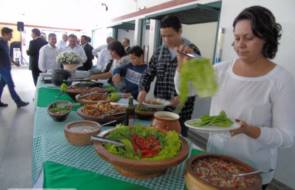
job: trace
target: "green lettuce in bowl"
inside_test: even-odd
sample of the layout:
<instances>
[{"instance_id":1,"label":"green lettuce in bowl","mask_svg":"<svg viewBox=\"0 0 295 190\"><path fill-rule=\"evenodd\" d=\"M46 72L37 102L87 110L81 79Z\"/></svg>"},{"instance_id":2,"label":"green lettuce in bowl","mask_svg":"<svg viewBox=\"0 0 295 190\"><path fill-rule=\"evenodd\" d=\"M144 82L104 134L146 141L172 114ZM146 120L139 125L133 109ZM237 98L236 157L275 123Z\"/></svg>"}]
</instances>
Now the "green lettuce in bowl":
<instances>
[{"instance_id":1,"label":"green lettuce in bowl","mask_svg":"<svg viewBox=\"0 0 295 190\"><path fill-rule=\"evenodd\" d=\"M181 148L182 142L178 133L174 131L164 132L152 127L144 127L140 126L130 127L122 125L119 125L106 136L107 139L118 141L122 142L125 146L121 147L111 144L105 144L104 146L110 153L114 154L130 159L139 160L143 159L148 160L162 160L171 158L176 156Z\"/></svg>"}]
</instances>

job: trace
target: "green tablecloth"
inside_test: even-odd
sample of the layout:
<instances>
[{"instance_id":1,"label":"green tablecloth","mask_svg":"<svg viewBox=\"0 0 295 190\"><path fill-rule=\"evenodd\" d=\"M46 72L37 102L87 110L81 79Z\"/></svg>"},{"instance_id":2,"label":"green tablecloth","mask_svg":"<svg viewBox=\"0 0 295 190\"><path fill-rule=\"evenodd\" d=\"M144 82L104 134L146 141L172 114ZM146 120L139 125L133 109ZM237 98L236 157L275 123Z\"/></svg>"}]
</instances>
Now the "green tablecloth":
<instances>
[{"instance_id":1,"label":"green tablecloth","mask_svg":"<svg viewBox=\"0 0 295 190\"><path fill-rule=\"evenodd\" d=\"M61 92L59 89L52 87L49 88L43 87L37 89L37 95L36 102L37 100L36 106L39 107L46 107L50 104L58 100L67 100L74 103L74 100L66 93Z\"/></svg>"},{"instance_id":2,"label":"green tablecloth","mask_svg":"<svg viewBox=\"0 0 295 190\"><path fill-rule=\"evenodd\" d=\"M98 174L88 171L66 166L52 162L45 162L43 166L44 170L44 188L71 188L79 190L101 189L120 190L147 190L148 188L138 185L123 181L114 179L110 177ZM198 150L193 150L191 155L197 155L203 152Z\"/></svg>"},{"instance_id":3,"label":"green tablecloth","mask_svg":"<svg viewBox=\"0 0 295 190\"><path fill-rule=\"evenodd\" d=\"M61 94L60 90L51 86L48 87L40 85L43 87L38 87L36 97L35 124L33 138L33 150L32 161L33 181L35 183L43 168L44 176L44 187L51 188L76 188L77 190L96 189L98 188L105 189L159 189L163 190L170 189L183 189L184 185L183 177L184 167L184 163L180 164L176 167L167 171L165 175L156 178L145 180L136 180L122 176L107 162L106 162L99 157L92 146L84 146L80 147L74 146L68 143L64 136L63 128L66 123L77 120L81 120L74 110L71 112L67 120L63 122L56 122L52 120L47 113L47 106L51 103L57 100L65 100L74 101L66 94ZM125 99L120 103L127 103Z\"/></svg>"},{"instance_id":4,"label":"green tablecloth","mask_svg":"<svg viewBox=\"0 0 295 190\"><path fill-rule=\"evenodd\" d=\"M78 169L73 167L69 167L59 164L52 162L44 162L44 188L71 188L79 190L91 190L98 189L121 190L148 190L148 188L138 185L114 179L110 177L83 170Z\"/></svg>"}]
</instances>

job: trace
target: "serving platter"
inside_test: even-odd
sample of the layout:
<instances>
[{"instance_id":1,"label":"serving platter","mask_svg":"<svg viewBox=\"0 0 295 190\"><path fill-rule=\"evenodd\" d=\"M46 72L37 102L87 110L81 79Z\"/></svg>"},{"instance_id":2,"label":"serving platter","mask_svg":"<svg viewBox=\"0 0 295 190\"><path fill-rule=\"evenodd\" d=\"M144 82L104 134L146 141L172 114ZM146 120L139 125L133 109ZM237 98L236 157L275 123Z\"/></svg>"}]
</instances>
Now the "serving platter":
<instances>
[{"instance_id":1,"label":"serving platter","mask_svg":"<svg viewBox=\"0 0 295 190\"><path fill-rule=\"evenodd\" d=\"M236 122L234 122L231 126L227 127L222 127L210 125L206 126L199 126L193 123L195 123L200 119L191 119L193 120L189 120L184 123L185 125L186 126L191 129L194 130L202 132L226 132L234 129L238 129L240 126L240 124Z\"/></svg>"}]
</instances>

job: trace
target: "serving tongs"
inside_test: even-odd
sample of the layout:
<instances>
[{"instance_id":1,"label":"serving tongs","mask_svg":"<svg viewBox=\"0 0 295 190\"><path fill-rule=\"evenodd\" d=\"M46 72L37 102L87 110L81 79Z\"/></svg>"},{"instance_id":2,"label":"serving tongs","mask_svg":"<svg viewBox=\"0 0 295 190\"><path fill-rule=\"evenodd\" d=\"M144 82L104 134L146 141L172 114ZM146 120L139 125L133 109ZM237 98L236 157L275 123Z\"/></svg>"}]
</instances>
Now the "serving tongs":
<instances>
[{"instance_id":1,"label":"serving tongs","mask_svg":"<svg viewBox=\"0 0 295 190\"><path fill-rule=\"evenodd\" d=\"M268 171L254 170L256 171L241 173L231 175L234 177L242 177L252 175L264 173L269 173L274 171L274 169L269 169Z\"/></svg>"},{"instance_id":2,"label":"serving tongs","mask_svg":"<svg viewBox=\"0 0 295 190\"><path fill-rule=\"evenodd\" d=\"M123 143L113 140L108 139L103 137L97 136L91 136L91 140L94 141L98 141L102 143L107 143L112 144L119 147L124 147L125 145Z\"/></svg>"},{"instance_id":3,"label":"serving tongs","mask_svg":"<svg viewBox=\"0 0 295 190\"><path fill-rule=\"evenodd\" d=\"M202 58L201 56L195 53L187 53L179 51L177 52L179 53L193 59Z\"/></svg>"}]
</instances>

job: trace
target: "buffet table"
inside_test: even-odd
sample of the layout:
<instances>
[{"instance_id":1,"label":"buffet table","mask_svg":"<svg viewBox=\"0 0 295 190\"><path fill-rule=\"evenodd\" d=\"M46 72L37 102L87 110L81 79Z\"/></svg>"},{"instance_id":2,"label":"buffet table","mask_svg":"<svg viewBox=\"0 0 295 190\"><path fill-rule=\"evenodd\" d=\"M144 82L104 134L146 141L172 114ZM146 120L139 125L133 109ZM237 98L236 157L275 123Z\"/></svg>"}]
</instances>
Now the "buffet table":
<instances>
[{"instance_id":1,"label":"buffet table","mask_svg":"<svg viewBox=\"0 0 295 190\"><path fill-rule=\"evenodd\" d=\"M70 188L79 190L100 189L98 188L115 190L118 189L157 189L162 190L169 189L185 189L184 180L183 176L185 168L185 161L174 168L168 170L165 175L150 179L142 180L138 180L122 176L113 168L111 164L103 160L97 155L93 146L76 146L69 144L67 140L64 136L64 125L69 122L82 119L75 111L71 112L66 121L62 122L55 122L47 113L47 106L51 103L57 100L68 100L74 102L66 93L61 93L59 89L51 85L44 84L39 80L36 93L36 103L34 124L32 156L32 176L34 185L41 178L42 187L47 188ZM200 150L192 150L192 154L201 154ZM137 120L143 124L149 124L150 121ZM123 98L119 103L128 103ZM104 127L105 130L111 127ZM78 108L74 106L74 110Z\"/></svg>"}]
</instances>

